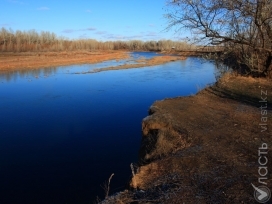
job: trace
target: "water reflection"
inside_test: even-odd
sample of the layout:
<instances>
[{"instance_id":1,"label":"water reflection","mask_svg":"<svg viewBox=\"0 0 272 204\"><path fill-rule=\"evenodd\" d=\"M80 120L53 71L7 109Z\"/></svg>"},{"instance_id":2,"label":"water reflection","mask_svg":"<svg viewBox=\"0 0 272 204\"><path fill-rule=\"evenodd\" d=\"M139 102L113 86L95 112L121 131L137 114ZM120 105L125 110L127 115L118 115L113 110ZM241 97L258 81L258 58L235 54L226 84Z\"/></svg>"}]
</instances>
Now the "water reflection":
<instances>
[{"instance_id":1,"label":"water reflection","mask_svg":"<svg viewBox=\"0 0 272 204\"><path fill-rule=\"evenodd\" d=\"M51 67L36 69L24 69L16 71L12 71L0 73L0 81L4 82L4 81L8 82L15 81L18 79L28 79L26 80L31 81L34 79L44 78L52 76L60 73L65 74L80 74L89 73L97 69L116 66L127 64L137 64L136 60L141 57L150 58L161 55L161 54L145 52L136 52L131 54L131 58L124 60L111 60L99 63L93 64L72 65L68 66ZM207 59L195 58L190 58L187 60L176 61L175 68L180 68L184 72L195 72L198 70L194 68L190 69L190 65L191 61L190 59L194 59L199 61L200 65L207 63ZM217 81L223 73L230 71L229 67L221 63L210 61L209 63L215 64L215 71L214 73Z\"/></svg>"},{"instance_id":2,"label":"water reflection","mask_svg":"<svg viewBox=\"0 0 272 204\"><path fill-rule=\"evenodd\" d=\"M28 79L42 77L48 77L57 73L58 69L61 69L61 67L47 67L49 68L31 69L24 69L15 71L11 71L2 73L0 73L0 80L4 80L8 82L13 81L15 81L19 78L24 78Z\"/></svg>"},{"instance_id":3,"label":"water reflection","mask_svg":"<svg viewBox=\"0 0 272 204\"><path fill-rule=\"evenodd\" d=\"M125 64L137 64L140 63L135 61L143 57L147 59L149 59L156 56L163 56L163 54L161 54L153 52L131 52L130 54L130 58L122 60L110 60L99 63L93 64L88 64L76 65L66 66L52 67L36 69L24 69L16 71L12 71L1 73L0 74L0 80L5 80L6 82L15 81L16 81L18 77L21 78L26 78L30 80L34 78L47 77L54 75L58 72L67 73L73 74L86 73L93 71L95 69L124 65ZM76 70L73 69L76 68Z\"/></svg>"}]
</instances>

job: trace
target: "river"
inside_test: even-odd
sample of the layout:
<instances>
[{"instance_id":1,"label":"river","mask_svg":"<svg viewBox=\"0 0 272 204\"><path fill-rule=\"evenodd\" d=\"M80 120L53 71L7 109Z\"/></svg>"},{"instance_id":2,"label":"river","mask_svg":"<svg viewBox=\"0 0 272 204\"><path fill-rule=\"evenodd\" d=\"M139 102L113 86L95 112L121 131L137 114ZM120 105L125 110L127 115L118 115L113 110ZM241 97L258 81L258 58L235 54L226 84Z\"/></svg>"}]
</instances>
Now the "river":
<instances>
[{"instance_id":1,"label":"river","mask_svg":"<svg viewBox=\"0 0 272 204\"><path fill-rule=\"evenodd\" d=\"M101 185L114 173L111 183L110 193L122 190L131 176L130 163L137 162L141 136L141 120L148 115L148 110L154 101L172 97L192 95L204 87L216 81L217 72L214 63L190 57L186 60L171 62L166 64L149 67L81 74L92 69L118 65L129 62L125 60L117 61L113 60L97 64L76 65L24 71L0 74L0 188L1 192L0 203L29 203L50 204L91 203L98 196L102 199L105 193ZM154 53L134 52L131 57L136 58L143 56L147 58L157 55Z\"/></svg>"}]
</instances>

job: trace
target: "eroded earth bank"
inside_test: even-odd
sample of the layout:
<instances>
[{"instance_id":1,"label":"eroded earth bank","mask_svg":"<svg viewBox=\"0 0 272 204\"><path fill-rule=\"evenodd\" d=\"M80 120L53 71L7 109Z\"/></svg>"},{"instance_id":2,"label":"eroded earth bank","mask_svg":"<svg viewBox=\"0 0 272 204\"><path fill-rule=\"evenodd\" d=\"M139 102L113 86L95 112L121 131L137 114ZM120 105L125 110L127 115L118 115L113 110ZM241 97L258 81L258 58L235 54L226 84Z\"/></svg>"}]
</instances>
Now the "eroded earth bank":
<instances>
[{"instance_id":1,"label":"eroded earth bank","mask_svg":"<svg viewBox=\"0 0 272 204\"><path fill-rule=\"evenodd\" d=\"M272 136L271 132L272 122L272 86L271 81L264 79L258 79L235 76L228 74L221 78L216 84L201 91L194 96L173 98L155 102L150 108L149 115L142 121L142 144L140 150L140 166L134 168L133 176L128 190L116 194L106 199L101 203L233 203L256 203L253 196L254 190L251 184L257 186L264 185L257 182L261 175L266 173L265 168L271 171L272 167L272 153L266 149L260 150L265 152L269 162L262 167L259 162L258 149L267 145L269 150L272 145ZM268 188L272 189L272 180L269 172L262 181L267 183ZM264 162L263 156L260 162Z\"/></svg>"}]
</instances>

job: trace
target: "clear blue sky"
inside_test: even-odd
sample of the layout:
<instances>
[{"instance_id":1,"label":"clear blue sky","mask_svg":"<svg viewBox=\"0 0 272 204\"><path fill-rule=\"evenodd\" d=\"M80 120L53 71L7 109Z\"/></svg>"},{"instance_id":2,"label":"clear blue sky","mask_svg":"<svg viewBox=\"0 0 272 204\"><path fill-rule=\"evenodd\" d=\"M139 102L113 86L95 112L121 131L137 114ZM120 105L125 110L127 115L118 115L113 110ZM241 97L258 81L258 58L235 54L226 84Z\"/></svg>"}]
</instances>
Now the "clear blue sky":
<instances>
[{"instance_id":1,"label":"clear blue sky","mask_svg":"<svg viewBox=\"0 0 272 204\"><path fill-rule=\"evenodd\" d=\"M177 40L181 37L185 37L187 35L176 34L172 31L168 32L164 31L167 25L166 19L162 16L165 12L166 0L78 0L68 0L70 1L59 0L0 0L1 4L0 15L0 27L14 30L29 30L34 29L38 31L48 31L56 33L59 36L63 36L70 39L89 38L106 41L107 40L129 40L133 39L146 40L155 40L166 39Z\"/></svg>"}]
</instances>

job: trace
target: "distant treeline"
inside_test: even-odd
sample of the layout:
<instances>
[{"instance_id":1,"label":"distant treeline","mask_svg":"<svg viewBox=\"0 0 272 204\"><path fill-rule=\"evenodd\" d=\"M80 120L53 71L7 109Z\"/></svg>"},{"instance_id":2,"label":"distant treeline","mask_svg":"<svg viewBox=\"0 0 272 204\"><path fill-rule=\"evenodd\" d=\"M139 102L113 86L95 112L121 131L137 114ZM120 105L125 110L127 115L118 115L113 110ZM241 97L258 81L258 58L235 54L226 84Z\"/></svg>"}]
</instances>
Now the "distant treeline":
<instances>
[{"instance_id":1,"label":"distant treeline","mask_svg":"<svg viewBox=\"0 0 272 204\"><path fill-rule=\"evenodd\" d=\"M109 41L103 42L92 39L88 39L68 40L62 37L58 37L54 33L45 31L39 32L34 30L24 31L17 30L17 31L8 30L3 27L0 31L0 52L24 52L29 51L33 52L40 51L65 51L88 50L131 50L154 51L168 51L174 49L177 51L184 51L195 50L196 47L185 42L179 41L164 40L156 41L142 41L138 40L124 41Z\"/></svg>"}]
</instances>

